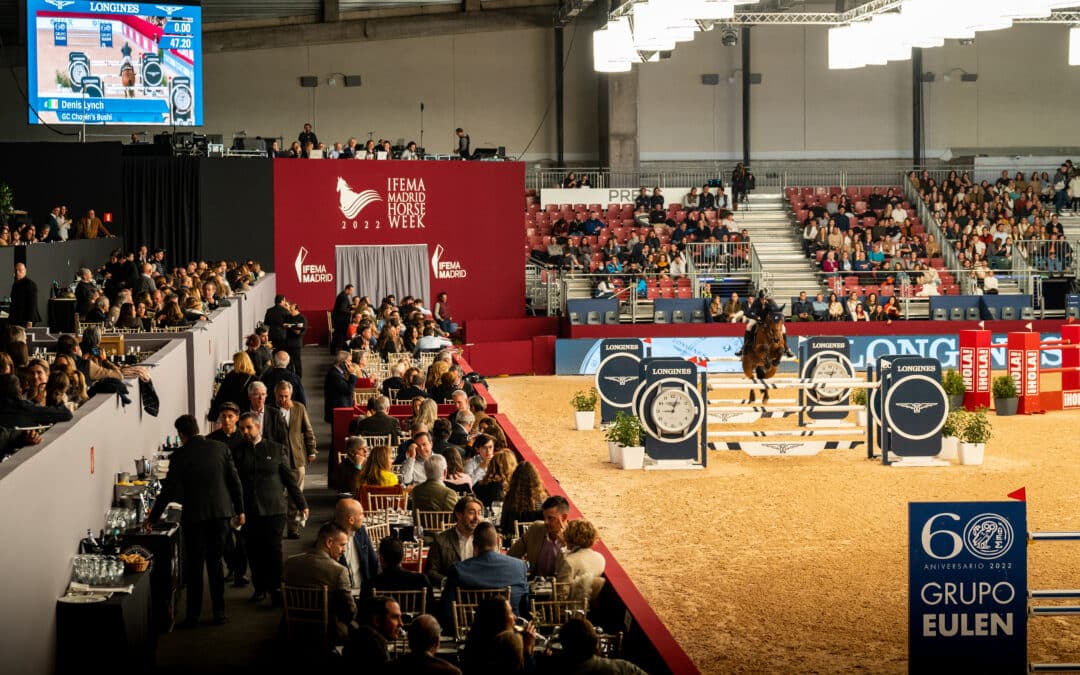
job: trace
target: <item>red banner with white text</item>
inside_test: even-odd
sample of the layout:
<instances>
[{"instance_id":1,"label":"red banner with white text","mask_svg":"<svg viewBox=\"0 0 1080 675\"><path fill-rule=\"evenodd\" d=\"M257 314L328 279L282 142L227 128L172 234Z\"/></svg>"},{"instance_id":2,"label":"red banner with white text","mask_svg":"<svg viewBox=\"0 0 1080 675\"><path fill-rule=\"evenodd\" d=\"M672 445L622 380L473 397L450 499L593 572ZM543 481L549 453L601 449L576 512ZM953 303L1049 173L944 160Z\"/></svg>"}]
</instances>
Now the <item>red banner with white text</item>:
<instances>
[{"instance_id":1,"label":"red banner with white text","mask_svg":"<svg viewBox=\"0 0 1080 675\"><path fill-rule=\"evenodd\" d=\"M312 160L282 159L274 161L275 259L278 291L299 304L309 322L307 341L324 340L328 329L324 312L332 307L338 288L356 280L338 278L335 262L335 246L427 244L432 297L424 299L429 309L438 293L447 292L455 321L522 317L524 304L524 271L522 254L526 236L520 224L524 189L524 165L516 162ZM364 288L356 288L357 295L368 295Z\"/></svg>"}]
</instances>

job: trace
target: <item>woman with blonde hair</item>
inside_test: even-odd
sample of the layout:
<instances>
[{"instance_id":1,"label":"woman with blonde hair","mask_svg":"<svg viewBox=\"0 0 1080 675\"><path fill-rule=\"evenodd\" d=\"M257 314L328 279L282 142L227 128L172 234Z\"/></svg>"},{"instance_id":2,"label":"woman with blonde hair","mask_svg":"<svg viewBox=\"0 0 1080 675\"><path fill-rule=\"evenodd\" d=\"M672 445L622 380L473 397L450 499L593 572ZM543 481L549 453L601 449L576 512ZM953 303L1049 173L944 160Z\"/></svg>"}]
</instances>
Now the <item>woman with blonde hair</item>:
<instances>
[{"instance_id":1,"label":"woman with blonde hair","mask_svg":"<svg viewBox=\"0 0 1080 675\"><path fill-rule=\"evenodd\" d=\"M436 403L433 399L427 398L420 403L418 411L414 417L410 428L415 431L422 425L425 430L432 431L434 423L438 417L438 408Z\"/></svg>"},{"instance_id":2,"label":"woman with blonde hair","mask_svg":"<svg viewBox=\"0 0 1080 675\"><path fill-rule=\"evenodd\" d=\"M603 575L606 560L603 555L591 548L599 536L596 529L588 520L581 519L568 522L563 532L566 547L559 555L556 566L556 581L562 584L569 584L569 599L577 600L584 599L595 600L603 584Z\"/></svg>"},{"instance_id":3,"label":"woman with blonde hair","mask_svg":"<svg viewBox=\"0 0 1080 675\"><path fill-rule=\"evenodd\" d=\"M427 372L425 385L425 389L430 392L436 389L442 382L443 375L449 370L450 364L444 361L437 360L432 363Z\"/></svg>"},{"instance_id":4,"label":"woman with blonde hair","mask_svg":"<svg viewBox=\"0 0 1080 675\"><path fill-rule=\"evenodd\" d=\"M226 402L231 402L237 405L240 410L245 410L249 402L247 391L248 385L257 379L254 366L246 351L241 351L234 354L232 370L226 375L212 401L208 417L211 422L217 422L221 405Z\"/></svg>"},{"instance_id":5,"label":"woman with blonde hair","mask_svg":"<svg viewBox=\"0 0 1080 675\"><path fill-rule=\"evenodd\" d=\"M360 485L387 487L398 485L399 479L392 471L392 448L388 446L378 446L370 450L367 460L363 464L359 473L356 477L356 482Z\"/></svg>"},{"instance_id":6,"label":"woman with blonde hair","mask_svg":"<svg viewBox=\"0 0 1080 675\"><path fill-rule=\"evenodd\" d=\"M474 487L474 494L486 507L490 507L494 501L502 501L509 485L511 477L517 466L516 460L511 452L504 450L495 453L488 464L488 468L483 477Z\"/></svg>"}]
</instances>

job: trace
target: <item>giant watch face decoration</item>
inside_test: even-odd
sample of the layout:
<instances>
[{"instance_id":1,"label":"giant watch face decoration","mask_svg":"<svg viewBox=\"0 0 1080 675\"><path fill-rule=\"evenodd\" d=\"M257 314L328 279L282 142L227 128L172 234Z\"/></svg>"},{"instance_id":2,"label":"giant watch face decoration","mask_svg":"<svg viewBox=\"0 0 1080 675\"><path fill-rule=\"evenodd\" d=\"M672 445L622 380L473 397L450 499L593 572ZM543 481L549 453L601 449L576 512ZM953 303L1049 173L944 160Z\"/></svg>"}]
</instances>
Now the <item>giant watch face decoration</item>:
<instances>
[{"instance_id":1,"label":"giant watch face decoration","mask_svg":"<svg viewBox=\"0 0 1080 675\"><path fill-rule=\"evenodd\" d=\"M683 434L694 424L697 418L698 409L693 400L684 388L672 388L661 390L652 403L652 416L659 430L669 434Z\"/></svg>"},{"instance_id":2,"label":"giant watch face decoration","mask_svg":"<svg viewBox=\"0 0 1080 675\"><path fill-rule=\"evenodd\" d=\"M190 120L194 101L189 79L185 77L175 77L170 82L170 100L172 108L174 122Z\"/></svg>"}]
</instances>

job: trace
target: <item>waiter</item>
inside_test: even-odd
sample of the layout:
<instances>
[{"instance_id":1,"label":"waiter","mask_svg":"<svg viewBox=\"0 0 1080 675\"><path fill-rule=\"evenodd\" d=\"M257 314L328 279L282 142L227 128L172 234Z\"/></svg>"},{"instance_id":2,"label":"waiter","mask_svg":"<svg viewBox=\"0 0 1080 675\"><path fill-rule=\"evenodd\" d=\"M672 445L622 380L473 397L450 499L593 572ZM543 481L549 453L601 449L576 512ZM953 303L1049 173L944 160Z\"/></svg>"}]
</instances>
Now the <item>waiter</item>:
<instances>
[{"instance_id":1,"label":"waiter","mask_svg":"<svg viewBox=\"0 0 1080 675\"><path fill-rule=\"evenodd\" d=\"M209 580L214 624L220 625L227 621L224 609L224 579L222 567L223 550L230 519L235 513L240 524L245 524L244 501L240 479L227 446L221 442L205 439L198 433L199 425L194 416L184 415L176 419L174 426L183 445L172 454L168 473L163 483L163 489L143 526L148 532L169 502L177 502L183 505L181 520L183 532L185 575L187 586L187 617L177 628L193 628L198 625L203 595L203 563Z\"/></svg>"},{"instance_id":2,"label":"waiter","mask_svg":"<svg viewBox=\"0 0 1080 675\"><path fill-rule=\"evenodd\" d=\"M270 595L273 606L281 606L282 550L282 535L285 527L287 507L285 491L306 520L309 514L307 504L295 478L284 445L262 438L259 417L251 412L241 415L239 428L244 440L234 451L235 462L243 489L245 510L247 522L243 529L254 589L251 602L260 602Z\"/></svg>"},{"instance_id":3,"label":"waiter","mask_svg":"<svg viewBox=\"0 0 1080 675\"><path fill-rule=\"evenodd\" d=\"M27 271L25 263L15 263L14 270L15 279L12 285L10 293L11 302L9 314L10 324L24 326L28 328L34 324L42 321L37 305L38 290L35 282L27 276Z\"/></svg>"},{"instance_id":4,"label":"waiter","mask_svg":"<svg viewBox=\"0 0 1080 675\"><path fill-rule=\"evenodd\" d=\"M346 332L351 312L351 297L353 293L353 285L348 283L336 297L331 316L331 321L333 329L333 340L331 346L331 351L336 352L344 348L347 338Z\"/></svg>"}]
</instances>

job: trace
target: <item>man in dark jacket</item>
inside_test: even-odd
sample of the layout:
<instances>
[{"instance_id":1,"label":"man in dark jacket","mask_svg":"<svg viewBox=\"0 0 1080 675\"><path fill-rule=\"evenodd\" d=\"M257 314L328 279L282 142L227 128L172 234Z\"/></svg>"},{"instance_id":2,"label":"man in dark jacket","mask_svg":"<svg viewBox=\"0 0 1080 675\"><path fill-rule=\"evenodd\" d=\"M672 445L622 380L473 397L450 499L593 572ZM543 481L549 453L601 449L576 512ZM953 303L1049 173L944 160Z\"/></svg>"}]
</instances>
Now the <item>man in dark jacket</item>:
<instances>
[{"instance_id":1,"label":"man in dark jacket","mask_svg":"<svg viewBox=\"0 0 1080 675\"><path fill-rule=\"evenodd\" d=\"M290 320L289 303L284 294L276 294L274 300L274 305L266 310L263 322L269 332L268 336L275 349L280 349L284 348L286 341L286 332L284 326Z\"/></svg>"},{"instance_id":2,"label":"man in dark jacket","mask_svg":"<svg viewBox=\"0 0 1080 675\"><path fill-rule=\"evenodd\" d=\"M341 407L353 408L354 403L353 393L360 373L360 368L352 363L351 353L347 351L338 351L336 361L327 371L324 382L324 421L333 424L333 409Z\"/></svg>"},{"instance_id":3,"label":"man in dark jacket","mask_svg":"<svg viewBox=\"0 0 1080 675\"><path fill-rule=\"evenodd\" d=\"M429 614L421 614L410 623L407 632L410 651L390 664L386 672L395 675L461 675L461 669L436 656L440 643L442 629L435 617Z\"/></svg>"},{"instance_id":4,"label":"man in dark jacket","mask_svg":"<svg viewBox=\"0 0 1080 675\"><path fill-rule=\"evenodd\" d=\"M261 378L269 392L275 391L277 384L282 381L289 382L293 389L292 399L307 406L305 392L300 377L289 368L291 360L290 354L285 351L276 351L273 358L273 367L266 371Z\"/></svg>"},{"instance_id":5,"label":"man in dark jacket","mask_svg":"<svg viewBox=\"0 0 1080 675\"><path fill-rule=\"evenodd\" d=\"M331 321L333 336L331 347L332 351L340 350L346 343L347 337L346 332L351 313L353 286L349 284L336 296L331 315Z\"/></svg>"},{"instance_id":6,"label":"man in dark jacket","mask_svg":"<svg viewBox=\"0 0 1080 675\"><path fill-rule=\"evenodd\" d=\"M282 346L289 355L290 359L289 367L298 377L302 377L302 353L303 339L307 329L307 321L305 316L301 313L298 305L294 303L289 307L289 316L285 324L285 341Z\"/></svg>"},{"instance_id":7,"label":"man in dark jacket","mask_svg":"<svg viewBox=\"0 0 1080 675\"><path fill-rule=\"evenodd\" d=\"M206 439L199 435L198 421L192 415L183 415L173 423L184 445L172 455L168 474L163 484L163 490L143 527L148 531L170 501L183 504L182 518L185 572L187 587L187 617L178 627L191 628L198 624L203 594L203 567L205 562L213 609L213 622L218 625L227 621L224 611L224 579L222 569L222 555L230 518L235 514L241 526L245 523L244 497L239 476L228 449L223 443Z\"/></svg>"},{"instance_id":8,"label":"man in dark jacket","mask_svg":"<svg viewBox=\"0 0 1080 675\"><path fill-rule=\"evenodd\" d=\"M254 591L251 601L258 602L270 594L273 605L279 606L281 602L280 588L282 576L282 535L285 526L287 506L285 491L306 520L309 514L306 502L293 474L284 445L263 438L258 414L247 412L240 417L239 428L244 440L234 451L236 467L243 489L244 504L247 521L244 527L245 544L251 568Z\"/></svg>"},{"instance_id":9,"label":"man in dark jacket","mask_svg":"<svg viewBox=\"0 0 1080 675\"><path fill-rule=\"evenodd\" d=\"M231 581L234 587L241 587L248 586L249 582L245 575L248 567L247 558L242 535L238 530L231 527L227 530L224 549L224 558L228 571L225 577L225 581ZM221 426L206 437L208 440L217 441L225 444L231 451L244 441L238 429L238 423L241 412L238 405L231 401L226 401L219 406L219 411L217 420Z\"/></svg>"},{"instance_id":10,"label":"man in dark jacket","mask_svg":"<svg viewBox=\"0 0 1080 675\"><path fill-rule=\"evenodd\" d=\"M38 291L36 283L27 276L27 269L24 263L15 263L14 272L15 279L12 285L10 293L11 303L9 313L10 324L30 327L34 324L42 321L37 305L38 299Z\"/></svg>"},{"instance_id":11,"label":"man in dark jacket","mask_svg":"<svg viewBox=\"0 0 1080 675\"><path fill-rule=\"evenodd\" d=\"M261 382L255 381L248 385L248 398L247 405L243 406L243 412L249 412L255 415L262 431L262 436L268 440L281 444L287 443L288 429L281 411L279 408L267 404L268 388Z\"/></svg>"},{"instance_id":12,"label":"man in dark jacket","mask_svg":"<svg viewBox=\"0 0 1080 675\"><path fill-rule=\"evenodd\" d=\"M372 414L368 416L362 416L354 420L350 425L349 431L351 435L369 436L374 435L391 435L391 445L396 447L402 434L399 420L388 415L389 399L380 395L371 398L369 402L369 409Z\"/></svg>"}]
</instances>

